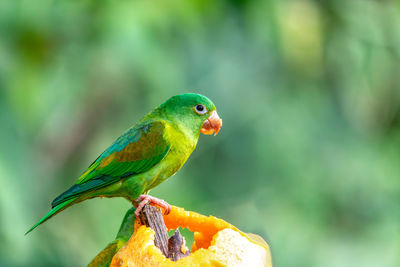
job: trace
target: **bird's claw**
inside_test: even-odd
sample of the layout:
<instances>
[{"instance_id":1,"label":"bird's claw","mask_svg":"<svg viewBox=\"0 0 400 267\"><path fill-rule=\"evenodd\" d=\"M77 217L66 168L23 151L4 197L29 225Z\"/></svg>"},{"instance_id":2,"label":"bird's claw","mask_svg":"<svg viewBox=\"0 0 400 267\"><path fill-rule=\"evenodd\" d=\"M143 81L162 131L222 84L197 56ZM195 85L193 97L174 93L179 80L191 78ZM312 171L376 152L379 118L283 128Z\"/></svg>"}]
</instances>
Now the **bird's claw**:
<instances>
[{"instance_id":1,"label":"bird's claw","mask_svg":"<svg viewBox=\"0 0 400 267\"><path fill-rule=\"evenodd\" d=\"M165 215L169 214L171 210L171 206L166 202L164 200L153 197L149 195L140 195L136 201L137 204L136 205L135 216L137 220L140 220L140 213L143 209L146 204L150 203L160 207L164 209L164 213Z\"/></svg>"}]
</instances>

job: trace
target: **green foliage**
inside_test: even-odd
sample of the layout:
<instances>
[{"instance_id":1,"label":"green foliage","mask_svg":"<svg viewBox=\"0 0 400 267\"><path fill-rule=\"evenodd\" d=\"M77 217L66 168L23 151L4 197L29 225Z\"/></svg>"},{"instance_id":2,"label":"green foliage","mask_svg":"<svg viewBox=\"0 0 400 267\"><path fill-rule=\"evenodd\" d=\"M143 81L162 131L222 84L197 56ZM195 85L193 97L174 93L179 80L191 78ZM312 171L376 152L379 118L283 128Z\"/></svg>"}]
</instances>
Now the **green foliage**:
<instances>
[{"instance_id":1,"label":"green foliage","mask_svg":"<svg viewBox=\"0 0 400 267\"><path fill-rule=\"evenodd\" d=\"M132 235L134 231L135 218L134 214L135 210L134 206L128 210L123 219L119 230L117 235L115 239L111 242L100 252L96 256L89 264L88 267L92 267L109 266L111 263L112 259L117 252L123 247Z\"/></svg>"},{"instance_id":2,"label":"green foliage","mask_svg":"<svg viewBox=\"0 0 400 267\"><path fill-rule=\"evenodd\" d=\"M204 0L184 1L52 1L1 1L0 6L0 211L0 266L85 266L114 236L130 203L121 199L91 200L68 209L27 237L22 234L38 219L48 211L51 200L74 183L87 166L128 127L170 96L185 92L198 92L211 98L225 124L217 137L202 136L194 153L180 172L151 193L185 209L221 217L246 232L259 233L270 242L275 266L398 266L400 241L398 226L400 219L400 111L400 19L398 6L392 1L338 0L316 1L309 0L217 1Z\"/></svg>"}]
</instances>

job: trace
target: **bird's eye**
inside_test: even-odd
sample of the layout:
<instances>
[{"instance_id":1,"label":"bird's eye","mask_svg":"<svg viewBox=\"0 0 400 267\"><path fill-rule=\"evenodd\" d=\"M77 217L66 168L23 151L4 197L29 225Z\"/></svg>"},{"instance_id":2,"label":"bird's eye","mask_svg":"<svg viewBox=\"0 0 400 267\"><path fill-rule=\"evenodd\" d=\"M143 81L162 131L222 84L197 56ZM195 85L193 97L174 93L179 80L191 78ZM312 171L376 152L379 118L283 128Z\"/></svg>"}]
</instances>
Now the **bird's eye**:
<instances>
[{"instance_id":1,"label":"bird's eye","mask_svg":"<svg viewBox=\"0 0 400 267\"><path fill-rule=\"evenodd\" d=\"M207 112L207 108L203 105L201 104L199 104L195 106L195 110L197 114L202 115L206 113Z\"/></svg>"}]
</instances>

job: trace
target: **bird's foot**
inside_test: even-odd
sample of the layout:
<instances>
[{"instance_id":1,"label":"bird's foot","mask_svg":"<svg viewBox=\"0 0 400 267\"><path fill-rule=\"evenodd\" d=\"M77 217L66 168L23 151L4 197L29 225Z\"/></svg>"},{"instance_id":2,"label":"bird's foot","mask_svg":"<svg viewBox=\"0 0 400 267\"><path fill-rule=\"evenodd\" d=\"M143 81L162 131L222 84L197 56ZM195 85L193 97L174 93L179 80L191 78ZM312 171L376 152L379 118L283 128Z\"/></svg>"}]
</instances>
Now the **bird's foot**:
<instances>
[{"instance_id":1,"label":"bird's foot","mask_svg":"<svg viewBox=\"0 0 400 267\"><path fill-rule=\"evenodd\" d=\"M164 214L169 214L171 210L171 206L166 202L164 200L153 197L149 195L140 195L136 201L135 208L136 206L135 216L137 220L140 220L140 213L146 204L148 204L148 203L156 205L164 209Z\"/></svg>"}]
</instances>

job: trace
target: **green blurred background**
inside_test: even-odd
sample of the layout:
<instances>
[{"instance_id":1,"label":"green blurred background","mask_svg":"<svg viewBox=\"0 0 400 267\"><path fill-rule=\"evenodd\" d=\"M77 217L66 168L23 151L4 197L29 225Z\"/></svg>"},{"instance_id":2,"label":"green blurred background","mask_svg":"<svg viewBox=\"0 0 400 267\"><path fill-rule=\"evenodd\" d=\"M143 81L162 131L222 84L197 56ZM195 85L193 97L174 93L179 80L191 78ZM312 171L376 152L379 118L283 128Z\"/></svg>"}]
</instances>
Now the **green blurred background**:
<instances>
[{"instance_id":1,"label":"green blurred background","mask_svg":"<svg viewBox=\"0 0 400 267\"><path fill-rule=\"evenodd\" d=\"M0 266L85 266L115 235L123 216L130 205L123 199L94 199L68 209L27 236L23 233L49 210L51 200L70 186L91 162L121 133L154 107L173 95L185 92L198 92L210 97L216 104L224 125L218 137L201 136L196 151L178 174L152 191L153 195L190 210L221 217L245 231L261 234L271 246L275 266L380 266L400 266L400 7L395 1L350 0L300 1L266 0L262 1L162 0L99 1L93 0L53 1L49 0L21 1L0 1Z\"/></svg>"}]
</instances>

